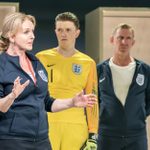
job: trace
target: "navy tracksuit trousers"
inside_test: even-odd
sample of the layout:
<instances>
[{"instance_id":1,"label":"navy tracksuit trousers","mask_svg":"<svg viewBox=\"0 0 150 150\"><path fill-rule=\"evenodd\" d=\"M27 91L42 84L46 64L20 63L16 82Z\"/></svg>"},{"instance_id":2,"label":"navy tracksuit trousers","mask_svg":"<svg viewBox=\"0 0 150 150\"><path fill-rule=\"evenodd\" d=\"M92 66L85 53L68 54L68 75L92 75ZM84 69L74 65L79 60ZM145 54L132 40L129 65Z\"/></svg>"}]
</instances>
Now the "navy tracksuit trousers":
<instances>
[{"instance_id":1,"label":"navy tracksuit trousers","mask_svg":"<svg viewBox=\"0 0 150 150\"><path fill-rule=\"evenodd\" d=\"M98 146L98 150L148 150L147 142L147 138L146 135L142 135L144 136L132 137L117 137L103 136L99 136Z\"/></svg>"}]
</instances>

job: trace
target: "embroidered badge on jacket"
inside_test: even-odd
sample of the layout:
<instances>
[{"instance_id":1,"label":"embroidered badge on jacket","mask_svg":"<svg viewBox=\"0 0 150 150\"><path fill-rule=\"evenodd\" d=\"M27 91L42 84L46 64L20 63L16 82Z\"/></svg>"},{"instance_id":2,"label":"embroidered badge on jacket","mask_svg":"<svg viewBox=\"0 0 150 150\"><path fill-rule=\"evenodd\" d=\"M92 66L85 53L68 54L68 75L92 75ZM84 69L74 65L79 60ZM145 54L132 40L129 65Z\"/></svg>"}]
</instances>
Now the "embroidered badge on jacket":
<instances>
[{"instance_id":1,"label":"embroidered badge on jacket","mask_svg":"<svg viewBox=\"0 0 150 150\"><path fill-rule=\"evenodd\" d=\"M48 82L48 79L43 70L39 70L38 73L42 80L46 82Z\"/></svg>"},{"instance_id":2,"label":"embroidered badge on jacket","mask_svg":"<svg viewBox=\"0 0 150 150\"><path fill-rule=\"evenodd\" d=\"M141 86L144 84L144 75L142 74L138 74L136 80L137 84Z\"/></svg>"}]
</instances>

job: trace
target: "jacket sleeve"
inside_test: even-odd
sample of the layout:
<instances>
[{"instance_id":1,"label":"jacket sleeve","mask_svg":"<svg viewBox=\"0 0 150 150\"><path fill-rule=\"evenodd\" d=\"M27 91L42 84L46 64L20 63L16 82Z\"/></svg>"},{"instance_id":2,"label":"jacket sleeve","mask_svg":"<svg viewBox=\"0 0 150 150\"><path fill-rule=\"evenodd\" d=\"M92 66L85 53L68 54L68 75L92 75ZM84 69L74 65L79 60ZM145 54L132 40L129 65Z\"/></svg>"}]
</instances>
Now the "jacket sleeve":
<instances>
[{"instance_id":1,"label":"jacket sleeve","mask_svg":"<svg viewBox=\"0 0 150 150\"><path fill-rule=\"evenodd\" d=\"M4 89L2 84L0 84L0 98L4 97ZM6 113L0 111L0 117Z\"/></svg>"},{"instance_id":2,"label":"jacket sleeve","mask_svg":"<svg viewBox=\"0 0 150 150\"><path fill-rule=\"evenodd\" d=\"M88 125L89 133L97 133L98 131L99 114L99 112L98 103L93 106L95 107L87 107L86 110L87 119ZM89 74L88 77L86 86L85 91L86 94L92 93L96 94L97 97L97 76L96 65L94 61L92 61Z\"/></svg>"},{"instance_id":3,"label":"jacket sleeve","mask_svg":"<svg viewBox=\"0 0 150 150\"><path fill-rule=\"evenodd\" d=\"M147 116L150 115L150 67L148 67L148 74L147 75L148 79L146 93L146 98L145 96L146 102L146 114Z\"/></svg>"},{"instance_id":4,"label":"jacket sleeve","mask_svg":"<svg viewBox=\"0 0 150 150\"><path fill-rule=\"evenodd\" d=\"M48 91L47 94L45 98L45 109L47 112L51 112L51 107L55 99L52 97L51 98L49 92Z\"/></svg>"}]
</instances>

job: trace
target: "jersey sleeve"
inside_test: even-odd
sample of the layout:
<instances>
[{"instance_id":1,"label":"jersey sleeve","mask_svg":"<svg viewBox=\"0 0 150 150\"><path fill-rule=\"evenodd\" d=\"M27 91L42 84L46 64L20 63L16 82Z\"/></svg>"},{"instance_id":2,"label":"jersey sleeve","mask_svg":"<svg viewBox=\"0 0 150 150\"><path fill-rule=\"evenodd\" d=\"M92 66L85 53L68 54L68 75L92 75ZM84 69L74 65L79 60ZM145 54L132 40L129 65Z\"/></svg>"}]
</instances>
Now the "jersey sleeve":
<instances>
[{"instance_id":1,"label":"jersey sleeve","mask_svg":"<svg viewBox=\"0 0 150 150\"><path fill-rule=\"evenodd\" d=\"M40 61L43 65L45 68L46 62L44 61L46 61L40 51L39 53L38 53L35 55Z\"/></svg>"},{"instance_id":2,"label":"jersey sleeve","mask_svg":"<svg viewBox=\"0 0 150 150\"><path fill-rule=\"evenodd\" d=\"M88 125L89 133L97 133L98 131L99 115L99 110L98 103L93 106L95 107L87 107L86 110L87 119ZM86 94L92 93L96 94L96 95L98 98L97 93L98 86L97 83L97 76L96 65L94 61L92 61L89 74L88 77L86 86L85 91Z\"/></svg>"}]
</instances>

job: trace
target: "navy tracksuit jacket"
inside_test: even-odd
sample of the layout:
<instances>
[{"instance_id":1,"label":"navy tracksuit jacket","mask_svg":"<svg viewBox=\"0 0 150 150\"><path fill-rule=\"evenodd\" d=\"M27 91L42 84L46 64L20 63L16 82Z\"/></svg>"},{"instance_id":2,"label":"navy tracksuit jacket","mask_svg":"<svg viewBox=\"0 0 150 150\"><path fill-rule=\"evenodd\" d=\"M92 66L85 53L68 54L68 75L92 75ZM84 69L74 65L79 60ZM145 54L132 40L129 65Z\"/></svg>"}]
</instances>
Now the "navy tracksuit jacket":
<instances>
[{"instance_id":1,"label":"navy tracksuit jacket","mask_svg":"<svg viewBox=\"0 0 150 150\"><path fill-rule=\"evenodd\" d=\"M100 112L99 135L114 136L122 137L135 136L139 136L145 134L146 134L146 126L145 122L146 118L150 113L150 67L144 63L140 61L136 60L136 67L132 82L129 88L128 94L126 100L125 106L123 106L116 96L114 92L112 77L111 71L109 65L109 60L107 60L97 66L98 76L99 85L98 87L98 91L100 103ZM121 82L126 82L126 78L125 80Z\"/></svg>"},{"instance_id":2,"label":"navy tracksuit jacket","mask_svg":"<svg viewBox=\"0 0 150 150\"><path fill-rule=\"evenodd\" d=\"M5 113L0 112L0 139L20 138L30 140L37 140L44 139L48 137L48 128L47 115L46 111L51 111L52 100L49 96L47 85L48 80L47 79L47 74L44 68L37 58L36 57L32 55L27 53L27 55L31 61L33 66L37 81L35 86L33 81L28 74L24 71L22 69L19 64L19 56L13 57L9 55L4 52L0 56L0 97L3 97L10 93L13 87L13 83L15 79L19 76L22 78L21 83L23 83L28 80L30 80L29 84L21 94L14 102L8 111Z\"/></svg>"}]
</instances>

